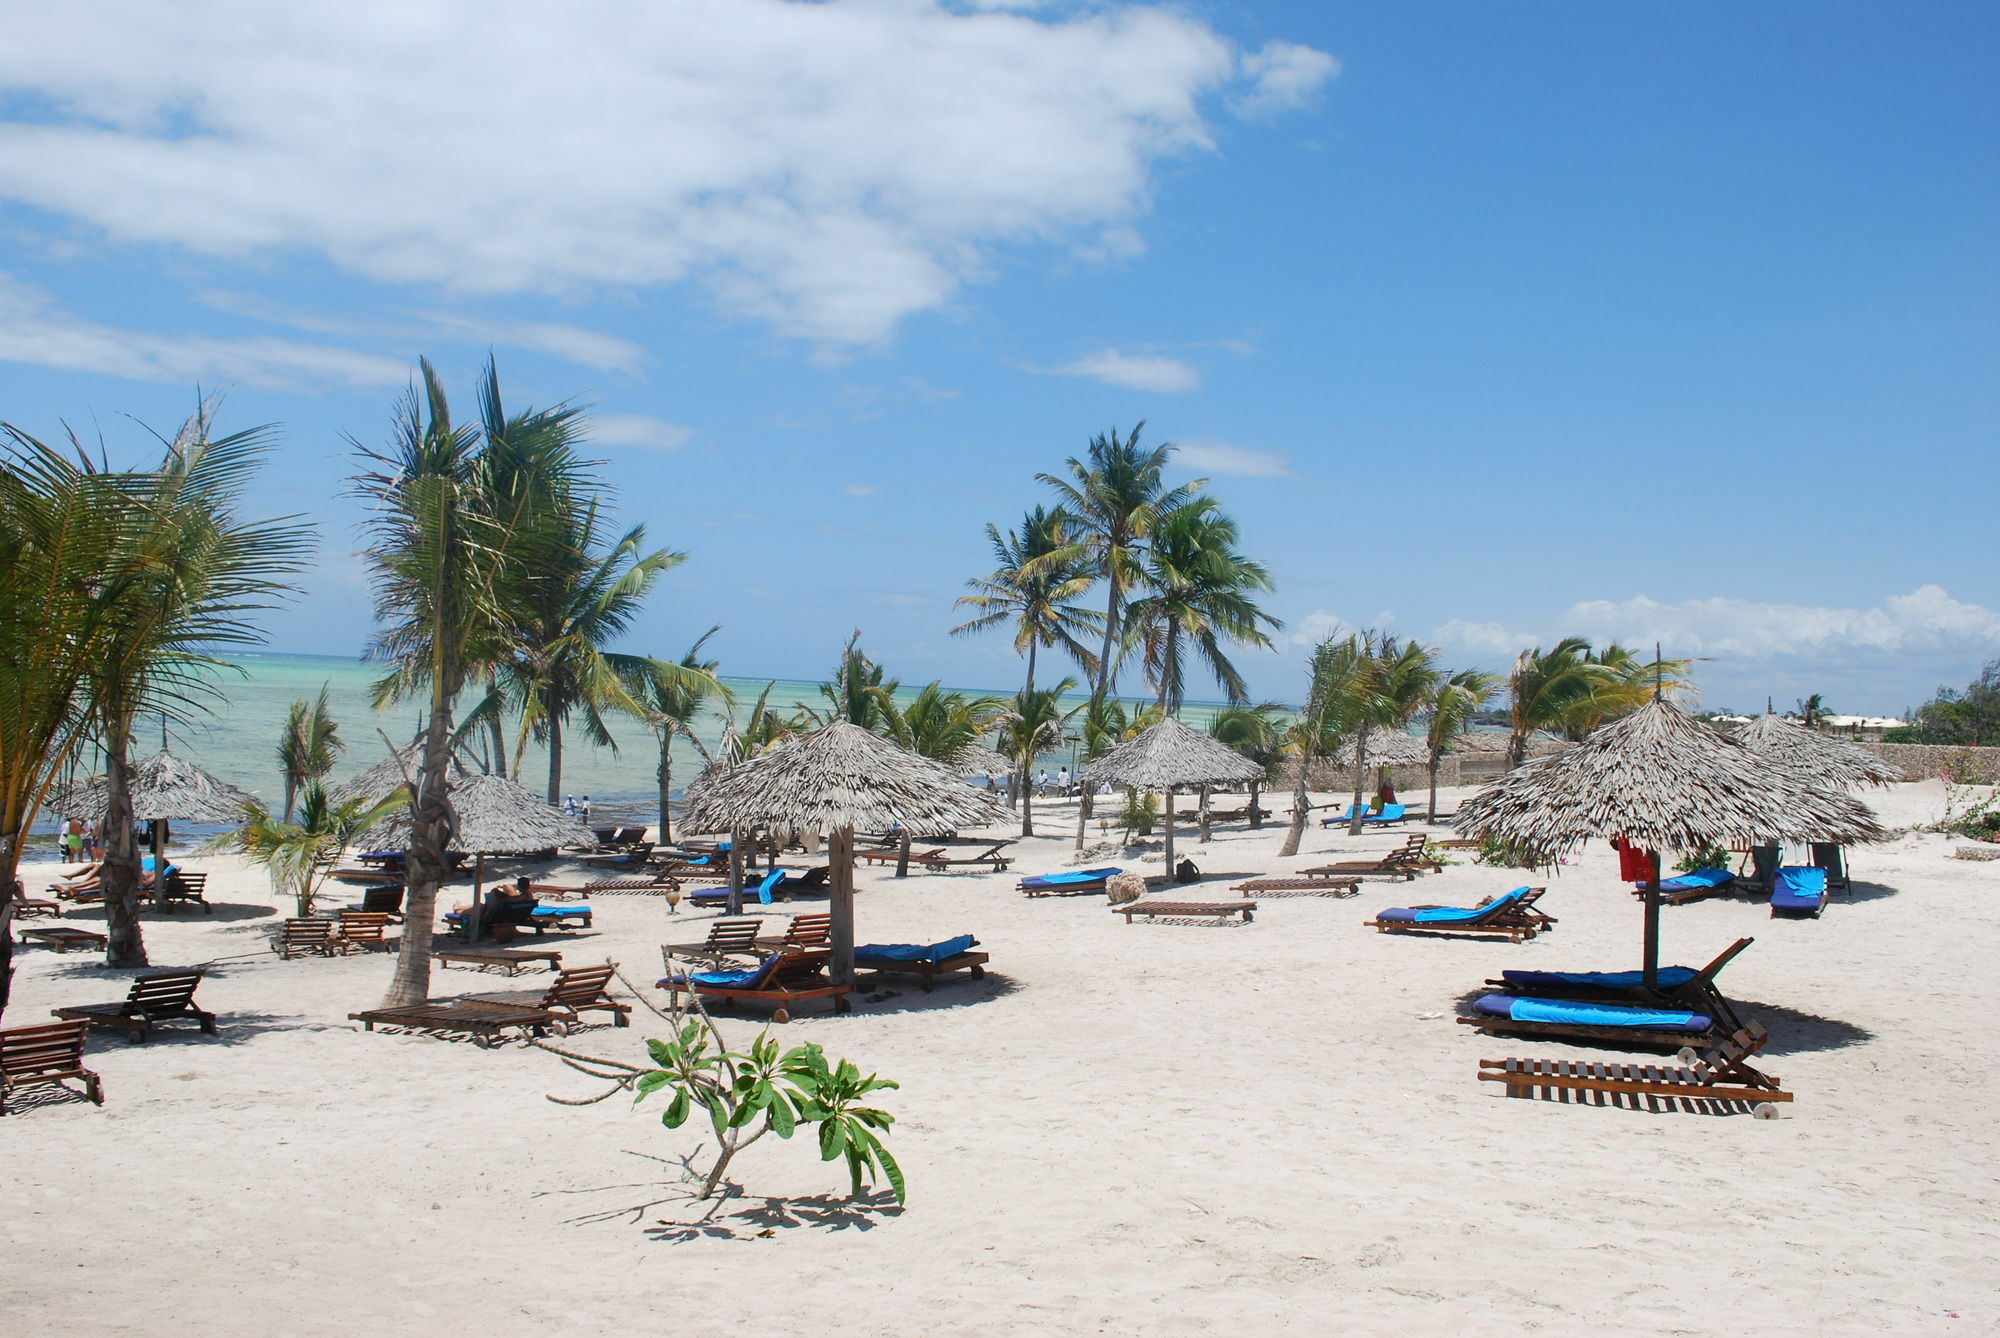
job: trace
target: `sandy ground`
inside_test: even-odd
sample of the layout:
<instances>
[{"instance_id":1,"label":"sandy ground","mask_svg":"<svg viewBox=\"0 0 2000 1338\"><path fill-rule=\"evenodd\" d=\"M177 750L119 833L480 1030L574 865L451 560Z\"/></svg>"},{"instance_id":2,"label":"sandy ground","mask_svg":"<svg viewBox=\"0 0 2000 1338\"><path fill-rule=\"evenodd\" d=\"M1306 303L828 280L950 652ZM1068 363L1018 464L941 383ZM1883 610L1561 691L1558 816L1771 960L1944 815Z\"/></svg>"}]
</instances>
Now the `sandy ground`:
<instances>
[{"instance_id":1,"label":"sandy ground","mask_svg":"<svg viewBox=\"0 0 2000 1338\"><path fill-rule=\"evenodd\" d=\"M1456 866L1411 886L1371 881L1358 898L1266 897L1254 925L1124 924L1100 896L1024 899L1014 877L1062 867L1066 841L1022 841L1013 875L861 875L862 939L925 942L974 931L994 959L987 981L871 991L847 1017L812 1014L775 1030L900 1080L893 1146L909 1177L910 1203L846 1202L844 1174L806 1143L766 1139L737 1163L741 1192L705 1213L680 1198L678 1162L704 1141L618 1099L576 1110L543 1099L595 1090L544 1052L363 1032L345 1016L378 1001L390 968L384 957L282 962L261 949L275 914L261 874L210 859L215 914L145 917L155 964L214 963L200 999L224 1018L219 1039L176 1028L143 1045L93 1040L109 1103L32 1097L1 1125L0 1235L9 1258L0 1330L12 1334L560 1334L649 1328L688 1335L1303 1332L1797 1334L1991 1332L2000 1327L1992 963L2000 944L2000 865L1950 860L1945 838L1917 834L1852 854L1856 888L1818 921L1776 921L1750 900L1716 900L1666 910L1667 960L1699 965L1741 934L1757 937L1721 982L1775 1037L1765 1065L1798 1095L1782 1121L1510 1101L1474 1078L1476 1059L1516 1054L1608 1057L1551 1042L1484 1038L1450 1020L1458 1000L1504 966L1588 969L1636 966L1640 915L1601 844L1572 859L1543 901L1561 927L1530 944L1377 935L1360 921L1410 899L1465 904L1523 881L1505 871ZM708 918L648 898L598 897L596 932L549 936L575 965L611 959L651 981L661 941L699 939ZM1229 828L1190 852L1213 881L1395 845L1400 835L1311 832L1300 859L1276 859L1281 830ZM27 946L7 1022L38 1021L52 1006L121 997L127 973ZM1902 786L1873 800L1896 827L1935 818L1943 796L1935 783ZM649 1029L580 1031L576 1049L633 1059ZM496 977L440 971L436 995L511 987Z\"/></svg>"}]
</instances>

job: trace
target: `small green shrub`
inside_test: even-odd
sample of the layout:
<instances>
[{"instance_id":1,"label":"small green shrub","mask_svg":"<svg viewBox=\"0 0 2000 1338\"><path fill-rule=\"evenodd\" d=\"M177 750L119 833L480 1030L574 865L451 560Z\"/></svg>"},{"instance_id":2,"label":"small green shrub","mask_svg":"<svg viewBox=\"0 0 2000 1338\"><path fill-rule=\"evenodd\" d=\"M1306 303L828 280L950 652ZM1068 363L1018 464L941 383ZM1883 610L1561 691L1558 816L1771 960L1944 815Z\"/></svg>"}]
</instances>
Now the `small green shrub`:
<instances>
[{"instance_id":1,"label":"small green shrub","mask_svg":"<svg viewBox=\"0 0 2000 1338\"><path fill-rule=\"evenodd\" d=\"M1159 820L1160 808L1155 795L1134 790L1126 790L1126 803L1120 816L1121 825L1130 833L1142 837L1151 835L1154 825Z\"/></svg>"},{"instance_id":2,"label":"small green shrub","mask_svg":"<svg viewBox=\"0 0 2000 1338\"><path fill-rule=\"evenodd\" d=\"M1712 844L1686 852L1681 860L1672 866L1676 873L1689 873L1704 869L1728 869L1732 861L1728 851Z\"/></svg>"},{"instance_id":3,"label":"small green shrub","mask_svg":"<svg viewBox=\"0 0 2000 1338\"><path fill-rule=\"evenodd\" d=\"M1474 856L1475 863L1495 867L1534 869L1545 867L1552 862L1527 844L1488 837L1481 840Z\"/></svg>"}]
</instances>

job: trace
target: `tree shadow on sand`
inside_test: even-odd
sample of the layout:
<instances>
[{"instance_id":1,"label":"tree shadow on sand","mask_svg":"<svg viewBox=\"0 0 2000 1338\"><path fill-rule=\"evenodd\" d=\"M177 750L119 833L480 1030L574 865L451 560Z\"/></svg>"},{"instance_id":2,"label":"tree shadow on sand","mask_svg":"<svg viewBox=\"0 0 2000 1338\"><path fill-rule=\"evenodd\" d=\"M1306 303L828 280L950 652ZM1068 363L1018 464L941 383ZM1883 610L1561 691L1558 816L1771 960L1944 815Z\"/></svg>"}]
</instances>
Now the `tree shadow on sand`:
<instances>
[{"instance_id":1,"label":"tree shadow on sand","mask_svg":"<svg viewBox=\"0 0 2000 1338\"><path fill-rule=\"evenodd\" d=\"M637 1193L646 1197L564 1219L564 1226L589 1226L621 1221L637 1226L654 1213L664 1211L671 1215L655 1218L645 1229L645 1236L664 1243L682 1243L700 1239L743 1240L774 1237L780 1230L868 1231L905 1211L886 1188L849 1198L826 1194L790 1199L751 1196L733 1184L722 1185L714 1198L704 1201L694 1198L702 1178L692 1164L706 1149L700 1146L684 1156L668 1157L628 1150L629 1155L681 1170L680 1181L637 1182L542 1192L535 1197Z\"/></svg>"},{"instance_id":2,"label":"tree shadow on sand","mask_svg":"<svg viewBox=\"0 0 2000 1338\"><path fill-rule=\"evenodd\" d=\"M1832 894L1830 905L1852 902L1858 903L1880 900L1898 895L1898 889L1886 885L1868 882L1854 881L1847 888Z\"/></svg>"}]
</instances>

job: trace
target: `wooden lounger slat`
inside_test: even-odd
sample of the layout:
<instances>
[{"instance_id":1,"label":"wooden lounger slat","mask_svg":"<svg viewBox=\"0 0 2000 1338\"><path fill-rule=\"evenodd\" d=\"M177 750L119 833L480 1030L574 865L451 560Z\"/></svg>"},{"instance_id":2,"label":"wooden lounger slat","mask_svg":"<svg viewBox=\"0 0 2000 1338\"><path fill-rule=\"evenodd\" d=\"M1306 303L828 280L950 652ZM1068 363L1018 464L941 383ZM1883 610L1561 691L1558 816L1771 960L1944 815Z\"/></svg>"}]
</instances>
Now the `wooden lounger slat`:
<instances>
[{"instance_id":1,"label":"wooden lounger slat","mask_svg":"<svg viewBox=\"0 0 2000 1338\"><path fill-rule=\"evenodd\" d=\"M1769 1040L1763 1028L1754 1025L1740 1029L1703 1052L1691 1068L1548 1060L1480 1060L1479 1079L1506 1083L1510 1095L1527 1096L1538 1090L1564 1099L1611 1094L1705 1102L1779 1103L1793 1100L1794 1094L1783 1090L1775 1076L1759 1072L1746 1061Z\"/></svg>"},{"instance_id":2,"label":"wooden lounger slat","mask_svg":"<svg viewBox=\"0 0 2000 1338\"><path fill-rule=\"evenodd\" d=\"M1162 916L1192 918L1223 918L1236 914L1246 923L1253 921L1257 902L1248 900L1229 902L1181 902L1140 900L1111 907L1112 912L1124 915L1129 925L1134 915L1144 915L1149 919Z\"/></svg>"}]
</instances>

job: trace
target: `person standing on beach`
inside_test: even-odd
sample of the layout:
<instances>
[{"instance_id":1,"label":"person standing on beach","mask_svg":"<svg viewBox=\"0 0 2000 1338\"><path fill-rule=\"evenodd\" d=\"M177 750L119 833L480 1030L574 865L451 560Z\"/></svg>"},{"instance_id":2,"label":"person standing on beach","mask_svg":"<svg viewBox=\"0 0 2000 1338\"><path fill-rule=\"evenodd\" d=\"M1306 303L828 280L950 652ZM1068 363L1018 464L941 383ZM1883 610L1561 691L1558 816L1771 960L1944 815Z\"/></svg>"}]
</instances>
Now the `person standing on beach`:
<instances>
[{"instance_id":1,"label":"person standing on beach","mask_svg":"<svg viewBox=\"0 0 2000 1338\"><path fill-rule=\"evenodd\" d=\"M589 794L585 794L582 798L579 807L579 814L582 822L589 822L591 815L591 802Z\"/></svg>"},{"instance_id":2,"label":"person standing on beach","mask_svg":"<svg viewBox=\"0 0 2000 1338\"><path fill-rule=\"evenodd\" d=\"M1070 773L1068 767L1065 765L1059 768L1056 782L1059 794L1067 794L1070 784Z\"/></svg>"},{"instance_id":3,"label":"person standing on beach","mask_svg":"<svg viewBox=\"0 0 2000 1338\"><path fill-rule=\"evenodd\" d=\"M81 819L72 817L67 822L60 839L63 862L68 863L85 863L85 849L86 841L84 824Z\"/></svg>"}]
</instances>

